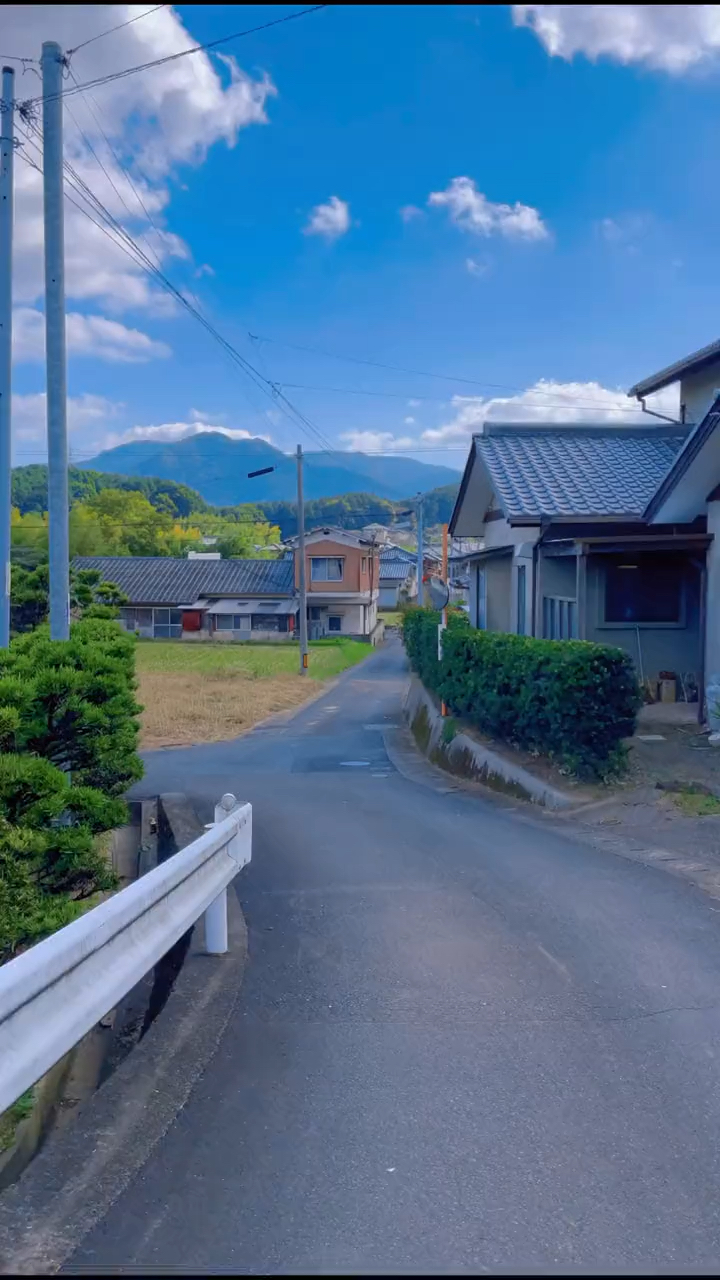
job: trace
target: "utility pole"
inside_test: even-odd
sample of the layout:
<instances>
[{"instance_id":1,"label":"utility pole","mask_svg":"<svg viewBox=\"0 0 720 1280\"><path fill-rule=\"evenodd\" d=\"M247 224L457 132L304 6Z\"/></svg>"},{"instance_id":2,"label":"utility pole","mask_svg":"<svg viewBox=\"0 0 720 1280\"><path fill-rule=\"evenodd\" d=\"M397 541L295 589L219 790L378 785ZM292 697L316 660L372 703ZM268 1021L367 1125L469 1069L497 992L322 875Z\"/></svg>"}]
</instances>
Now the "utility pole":
<instances>
[{"instance_id":1,"label":"utility pole","mask_svg":"<svg viewBox=\"0 0 720 1280\"><path fill-rule=\"evenodd\" d=\"M0 649L9 647L11 574L11 381L12 359L12 268L14 123L14 70L6 65L2 70L2 100L0 107L0 463Z\"/></svg>"},{"instance_id":2,"label":"utility pole","mask_svg":"<svg viewBox=\"0 0 720 1280\"><path fill-rule=\"evenodd\" d=\"M69 530L67 440L67 405L64 261L63 154L63 109L62 90L63 52L56 42L44 42L42 48L44 235L45 249L46 374L47 398L50 635L53 640L66 640L69 636Z\"/></svg>"},{"instance_id":3,"label":"utility pole","mask_svg":"<svg viewBox=\"0 0 720 1280\"><path fill-rule=\"evenodd\" d=\"M418 492L417 499L417 536L418 540L417 557L418 601L418 605L422 607L424 603L423 576L424 563L423 550L423 541L424 537L423 524L423 495Z\"/></svg>"},{"instance_id":4,"label":"utility pole","mask_svg":"<svg viewBox=\"0 0 720 1280\"><path fill-rule=\"evenodd\" d=\"M298 531L299 579L300 608L299 613L300 673L305 674L308 667L307 591L306 574L305 541L305 524L303 482L303 455L302 446L298 443L296 456L297 460L297 509Z\"/></svg>"}]
</instances>

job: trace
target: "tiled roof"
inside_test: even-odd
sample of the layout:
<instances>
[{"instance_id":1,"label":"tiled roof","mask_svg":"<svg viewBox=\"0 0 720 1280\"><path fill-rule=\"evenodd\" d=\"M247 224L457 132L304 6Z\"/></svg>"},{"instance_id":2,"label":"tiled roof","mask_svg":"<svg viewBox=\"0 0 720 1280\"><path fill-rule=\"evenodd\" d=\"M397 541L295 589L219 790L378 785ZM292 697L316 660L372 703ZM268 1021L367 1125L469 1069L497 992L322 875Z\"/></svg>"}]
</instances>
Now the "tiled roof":
<instances>
[{"instance_id":1,"label":"tiled roof","mask_svg":"<svg viewBox=\"0 0 720 1280\"><path fill-rule=\"evenodd\" d=\"M291 596L294 588L292 560L232 559L211 561L161 557L76 557L73 562L74 568L98 570L106 581L114 582L129 598L131 604L179 605L191 603L203 595L226 595Z\"/></svg>"},{"instance_id":2,"label":"tiled roof","mask_svg":"<svg viewBox=\"0 0 720 1280\"><path fill-rule=\"evenodd\" d=\"M473 437L479 458L484 463L505 516L510 519L526 516L640 516L668 471L688 434L688 428L642 427L501 426L486 424L484 434Z\"/></svg>"},{"instance_id":3,"label":"tiled roof","mask_svg":"<svg viewBox=\"0 0 720 1280\"><path fill-rule=\"evenodd\" d=\"M392 559L381 556L380 569L380 582L384 579L404 579L408 577L412 567L412 562L404 559Z\"/></svg>"}]
</instances>

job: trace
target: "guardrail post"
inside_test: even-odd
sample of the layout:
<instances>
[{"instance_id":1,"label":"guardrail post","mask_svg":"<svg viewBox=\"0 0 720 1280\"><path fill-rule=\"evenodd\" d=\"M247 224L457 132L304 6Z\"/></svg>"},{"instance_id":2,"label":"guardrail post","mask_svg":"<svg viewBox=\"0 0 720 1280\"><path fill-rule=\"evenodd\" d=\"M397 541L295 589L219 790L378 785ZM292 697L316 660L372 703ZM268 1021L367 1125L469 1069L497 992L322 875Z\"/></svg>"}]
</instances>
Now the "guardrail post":
<instances>
[{"instance_id":1,"label":"guardrail post","mask_svg":"<svg viewBox=\"0 0 720 1280\"><path fill-rule=\"evenodd\" d=\"M205 933L206 953L212 955L225 955L228 949L227 899L227 889L223 889L217 897L205 911ZM226 793L215 807L214 818L215 824L227 818L238 803L233 793Z\"/></svg>"}]
</instances>

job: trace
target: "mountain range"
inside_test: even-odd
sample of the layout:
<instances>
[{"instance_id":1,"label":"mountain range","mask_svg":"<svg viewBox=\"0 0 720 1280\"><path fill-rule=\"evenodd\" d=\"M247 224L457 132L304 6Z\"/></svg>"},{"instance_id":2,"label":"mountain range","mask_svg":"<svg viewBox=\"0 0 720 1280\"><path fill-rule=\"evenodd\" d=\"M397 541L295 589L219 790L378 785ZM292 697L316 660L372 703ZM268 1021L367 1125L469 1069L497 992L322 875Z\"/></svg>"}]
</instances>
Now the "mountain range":
<instances>
[{"instance_id":1,"label":"mountain range","mask_svg":"<svg viewBox=\"0 0 720 1280\"><path fill-rule=\"evenodd\" d=\"M267 501L293 501L296 497L296 460L260 438L233 439L220 432L205 432L173 442L138 441L126 443L102 452L82 465L84 469L133 476L158 477L191 486L208 502L220 506ZM460 473L452 468L425 463L406 457L339 452L308 452L304 454L304 492L307 499L331 497L349 493L368 492L393 501L407 498L411 494L458 482ZM273 467L269 474L248 480L247 472Z\"/></svg>"}]
</instances>

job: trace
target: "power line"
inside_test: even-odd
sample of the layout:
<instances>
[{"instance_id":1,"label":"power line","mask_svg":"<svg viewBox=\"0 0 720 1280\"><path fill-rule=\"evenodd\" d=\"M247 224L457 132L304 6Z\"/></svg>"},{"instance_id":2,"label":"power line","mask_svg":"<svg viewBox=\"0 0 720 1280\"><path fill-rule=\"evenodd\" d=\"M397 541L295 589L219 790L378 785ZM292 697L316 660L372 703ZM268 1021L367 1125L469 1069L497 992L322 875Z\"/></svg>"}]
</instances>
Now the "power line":
<instances>
[{"instance_id":1,"label":"power line","mask_svg":"<svg viewBox=\"0 0 720 1280\"><path fill-rule=\"evenodd\" d=\"M99 224L83 205L79 205L69 196L70 201L74 204L143 270L153 278L211 334L235 364L239 366L250 380L272 399L292 422L311 434L323 450L334 452L333 447L317 426L291 402L278 385L263 376L207 319L172 282L160 268L154 265L148 256L69 163L65 160L64 171L74 191L86 200L106 225ZM26 125L36 136L40 136L38 128L25 113L23 118ZM25 161L41 172L40 166L24 155ZM20 134L27 141L31 141L26 135ZM120 239L109 232L114 231Z\"/></svg>"},{"instance_id":2,"label":"power line","mask_svg":"<svg viewBox=\"0 0 720 1280\"><path fill-rule=\"evenodd\" d=\"M520 386L439 373L388 364L363 358L328 351L314 347L271 338L266 336L247 333L251 341L269 343L308 353L321 355L328 358L386 370L468 385L520 392L529 390ZM578 407L600 408L607 409L607 403L599 402L586 402L581 406L578 401ZM532 395L551 396L557 393L538 391ZM628 406L626 412L643 413L643 410ZM557 407L569 408L567 402L556 401ZM343 390L339 389L318 387L307 389L326 390ZM286 384L294 387L300 384ZM410 392L408 398L413 398Z\"/></svg>"},{"instance_id":3,"label":"power line","mask_svg":"<svg viewBox=\"0 0 720 1280\"><path fill-rule=\"evenodd\" d=\"M164 4L160 4L119 24L92 37L71 49L67 50L67 56L69 57L90 44L108 35L120 30L161 9L168 7Z\"/></svg>"},{"instance_id":4,"label":"power line","mask_svg":"<svg viewBox=\"0 0 720 1280\"><path fill-rule=\"evenodd\" d=\"M226 43L251 35L314 13L331 6L325 4L320 4L270 21L248 29L242 30L203 44L196 45L169 55L85 82L62 91L53 97L67 97L129 76L144 71L170 63L191 54L210 51ZM34 105L43 101L43 95L27 100L24 106Z\"/></svg>"}]
</instances>

